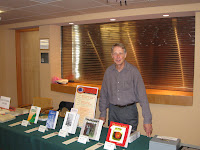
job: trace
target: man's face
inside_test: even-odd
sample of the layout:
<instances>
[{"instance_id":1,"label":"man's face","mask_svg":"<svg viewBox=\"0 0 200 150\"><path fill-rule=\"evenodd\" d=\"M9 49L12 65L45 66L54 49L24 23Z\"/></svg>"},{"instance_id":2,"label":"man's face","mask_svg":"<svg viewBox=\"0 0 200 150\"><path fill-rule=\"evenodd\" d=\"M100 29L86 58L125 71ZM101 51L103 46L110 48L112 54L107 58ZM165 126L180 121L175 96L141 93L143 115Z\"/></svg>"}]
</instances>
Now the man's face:
<instances>
[{"instance_id":1,"label":"man's face","mask_svg":"<svg viewBox=\"0 0 200 150\"><path fill-rule=\"evenodd\" d=\"M113 53L111 55L116 65L122 65L124 63L127 53L125 53L123 49L120 47L116 46L115 48L114 46Z\"/></svg>"}]
</instances>

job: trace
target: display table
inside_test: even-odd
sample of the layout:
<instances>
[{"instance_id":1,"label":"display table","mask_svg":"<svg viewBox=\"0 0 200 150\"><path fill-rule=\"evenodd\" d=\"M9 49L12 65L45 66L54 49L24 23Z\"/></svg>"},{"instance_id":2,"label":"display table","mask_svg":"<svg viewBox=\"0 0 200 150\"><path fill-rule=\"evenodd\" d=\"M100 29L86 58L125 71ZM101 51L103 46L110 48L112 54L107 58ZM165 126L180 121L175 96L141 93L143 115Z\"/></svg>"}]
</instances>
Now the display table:
<instances>
[{"instance_id":1,"label":"display table","mask_svg":"<svg viewBox=\"0 0 200 150\"><path fill-rule=\"evenodd\" d=\"M80 129L79 127L78 127L75 135L70 135L65 138L56 135L50 138L46 139L42 138L44 136L50 134L54 132L59 132L62 126L63 120L64 118L59 117L56 128L55 130L49 130L44 132L46 133L42 133L38 131L37 130L30 133L23 132L25 131L33 128L38 127L41 125L45 125L47 123L42 121L38 121L38 124L32 124L26 127L22 126L21 125L21 124L11 127L8 125L24 120L28 119L28 115L22 115L20 116L19 116L14 120L4 123L0 123L0 149L3 150L35 150L66 150L70 150L74 149L75 150L79 150L86 149L98 143L102 143L104 144L106 139L108 128L102 128L101 136L99 141L95 141L91 140L85 144L80 143L76 141L70 144L66 145L61 142L63 142L71 139L75 137L79 137ZM149 140L152 139L142 135L137 140L129 144L127 149L146 150L150 149L149 148ZM117 149L124 149L126 148L118 147L117 145ZM98 150L103 149L102 145Z\"/></svg>"}]
</instances>

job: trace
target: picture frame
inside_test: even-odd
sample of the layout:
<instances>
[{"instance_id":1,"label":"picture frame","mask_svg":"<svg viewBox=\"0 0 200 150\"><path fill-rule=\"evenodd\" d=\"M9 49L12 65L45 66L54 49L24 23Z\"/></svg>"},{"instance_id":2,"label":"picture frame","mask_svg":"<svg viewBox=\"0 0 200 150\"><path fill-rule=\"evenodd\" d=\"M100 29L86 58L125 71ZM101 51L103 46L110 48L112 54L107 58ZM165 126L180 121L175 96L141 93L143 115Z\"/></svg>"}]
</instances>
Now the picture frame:
<instances>
[{"instance_id":1,"label":"picture frame","mask_svg":"<svg viewBox=\"0 0 200 150\"><path fill-rule=\"evenodd\" d=\"M40 50L49 50L49 39L40 39Z\"/></svg>"},{"instance_id":2,"label":"picture frame","mask_svg":"<svg viewBox=\"0 0 200 150\"><path fill-rule=\"evenodd\" d=\"M49 53L41 53L41 63L49 63Z\"/></svg>"}]
</instances>

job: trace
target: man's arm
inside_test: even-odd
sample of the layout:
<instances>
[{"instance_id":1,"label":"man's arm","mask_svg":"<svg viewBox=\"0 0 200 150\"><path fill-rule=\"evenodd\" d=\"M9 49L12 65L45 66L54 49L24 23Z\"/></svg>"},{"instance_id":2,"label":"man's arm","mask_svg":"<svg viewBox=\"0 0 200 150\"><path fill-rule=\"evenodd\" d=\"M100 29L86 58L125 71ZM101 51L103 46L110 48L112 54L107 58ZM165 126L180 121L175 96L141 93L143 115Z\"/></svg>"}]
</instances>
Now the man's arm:
<instances>
[{"instance_id":1,"label":"man's arm","mask_svg":"<svg viewBox=\"0 0 200 150\"><path fill-rule=\"evenodd\" d=\"M105 72L104 77L102 84L100 95L99 103L100 117L99 119L103 120L105 124L106 119L107 111L106 111L109 105L109 102L107 98L108 96L107 92L108 93L106 82L107 84L106 79L106 74Z\"/></svg>"},{"instance_id":2,"label":"man's arm","mask_svg":"<svg viewBox=\"0 0 200 150\"><path fill-rule=\"evenodd\" d=\"M152 124L144 124L143 126L147 136L150 137L151 137L152 132L153 128L152 130Z\"/></svg>"},{"instance_id":3,"label":"man's arm","mask_svg":"<svg viewBox=\"0 0 200 150\"><path fill-rule=\"evenodd\" d=\"M106 121L106 117L100 117L99 119L103 121L103 123L104 125Z\"/></svg>"},{"instance_id":4,"label":"man's arm","mask_svg":"<svg viewBox=\"0 0 200 150\"><path fill-rule=\"evenodd\" d=\"M139 100L140 105L142 108L142 114L144 119L143 124L143 126L147 136L150 137L152 132L152 115L150 110L149 103L147 98L145 86L142 78L140 74L139 75L137 79L137 89L136 87L137 91L137 96Z\"/></svg>"}]
</instances>

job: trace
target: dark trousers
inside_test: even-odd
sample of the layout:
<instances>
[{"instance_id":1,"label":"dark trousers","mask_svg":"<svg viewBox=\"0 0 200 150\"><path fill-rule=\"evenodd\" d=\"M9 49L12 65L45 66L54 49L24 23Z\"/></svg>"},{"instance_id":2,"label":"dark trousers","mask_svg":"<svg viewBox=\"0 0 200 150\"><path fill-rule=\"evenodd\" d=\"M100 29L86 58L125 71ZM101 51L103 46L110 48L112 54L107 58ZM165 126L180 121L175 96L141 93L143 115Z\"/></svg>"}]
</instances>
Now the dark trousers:
<instances>
[{"instance_id":1,"label":"dark trousers","mask_svg":"<svg viewBox=\"0 0 200 150\"><path fill-rule=\"evenodd\" d=\"M110 121L122 123L131 125L132 126L132 130L136 131L137 130L138 122L138 112L136 104L130 105L131 106L119 107L112 104L110 104L109 107L109 117L108 124L110 124Z\"/></svg>"}]
</instances>

